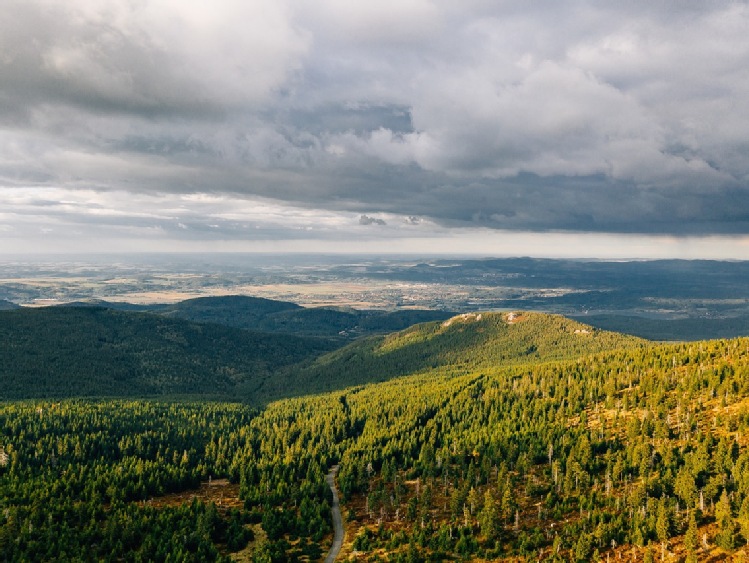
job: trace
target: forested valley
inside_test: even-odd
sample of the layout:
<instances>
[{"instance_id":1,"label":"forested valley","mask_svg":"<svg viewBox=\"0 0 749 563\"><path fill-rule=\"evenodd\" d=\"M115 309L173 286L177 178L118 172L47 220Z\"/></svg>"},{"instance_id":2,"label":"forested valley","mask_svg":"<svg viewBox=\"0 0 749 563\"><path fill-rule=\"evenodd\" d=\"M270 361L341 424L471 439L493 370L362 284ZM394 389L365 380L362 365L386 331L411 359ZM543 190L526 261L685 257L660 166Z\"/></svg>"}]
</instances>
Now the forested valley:
<instances>
[{"instance_id":1,"label":"forested valley","mask_svg":"<svg viewBox=\"0 0 749 563\"><path fill-rule=\"evenodd\" d=\"M746 556L749 539L749 338L659 345L543 315L462 316L450 322L425 325L334 351L299 372L318 379L329 369L331 392L311 394L322 386L312 381L294 397L263 404L200 401L183 397L139 399L98 398L5 400L0 406L0 552L5 560L318 561L331 543L331 494L324 477L335 464L347 534L341 560L384 561L506 560L517 561L673 560L698 561ZM346 370L368 376L345 387Z\"/></svg>"}]
</instances>

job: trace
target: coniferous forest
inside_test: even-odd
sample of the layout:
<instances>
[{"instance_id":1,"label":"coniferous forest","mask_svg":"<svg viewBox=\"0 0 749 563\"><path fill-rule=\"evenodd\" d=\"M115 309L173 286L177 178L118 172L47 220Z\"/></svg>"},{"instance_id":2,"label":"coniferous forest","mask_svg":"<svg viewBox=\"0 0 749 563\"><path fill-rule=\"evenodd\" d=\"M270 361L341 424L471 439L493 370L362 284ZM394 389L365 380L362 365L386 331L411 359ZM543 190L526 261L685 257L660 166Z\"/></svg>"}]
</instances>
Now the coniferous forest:
<instances>
[{"instance_id":1,"label":"coniferous forest","mask_svg":"<svg viewBox=\"0 0 749 563\"><path fill-rule=\"evenodd\" d=\"M260 403L238 393L234 401L201 401L176 395L131 399L95 397L87 387L88 398L31 398L0 403L0 552L4 560L321 561L332 541L332 494L324 479L334 465L347 536L340 560L385 561L505 560L520 561L672 560L692 562L746 556L749 539L749 338L661 344L601 331L557 317L535 314L466 315L355 343L280 375L294 397Z\"/></svg>"}]
</instances>

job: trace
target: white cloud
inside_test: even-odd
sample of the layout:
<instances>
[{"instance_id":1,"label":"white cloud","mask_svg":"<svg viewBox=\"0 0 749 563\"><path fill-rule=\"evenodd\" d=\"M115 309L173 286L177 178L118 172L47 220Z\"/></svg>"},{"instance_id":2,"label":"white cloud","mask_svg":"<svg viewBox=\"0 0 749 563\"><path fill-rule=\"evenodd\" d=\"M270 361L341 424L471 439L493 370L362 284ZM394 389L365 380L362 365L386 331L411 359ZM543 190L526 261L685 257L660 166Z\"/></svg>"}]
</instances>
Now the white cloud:
<instances>
[{"instance_id":1,"label":"white cloud","mask_svg":"<svg viewBox=\"0 0 749 563\"><path fill-rule=\"evenodd\" d=\"M18 250L19 239L43 245L37 251L48 249L50 242L34 242L37 235L55 233L53 245L69 243L79 238L82 229L105 250L109 243L127 236L142 250L163 249L165 243L175 238L250 244L259 240L289 240L297 238L300 230L313 240L362 240L374 231L362 230L361 225L377 225L377 235L391 238L431 237L444 231L429 221L416 221L394 214L380 214L376 217L293 206L277 201L258 198L249 199L222 195L200 194L153 194L118 191L104 192L93 190L55 188L5 188L4 204L0 217L0 232L8 233L9 238L4 242L0 238L0 253Z\"/></svg>"},{"instance_id":2,"label":"white cloud","mask_svg":"<svg viewBox=\"0 0 749 563\"><path fill-rule=\"evenodd\" d=\"M743 233L749 231L749 162L746 158L749 133L749 5L732 1L668 3L589 1L535 3L425 0L390 0L367 4L330 0L311 3L298 0L94 1L9 0L5 10L14 16L0 21L0 191L27 189L33 200L39 189L62 190L77 212L58 204L16 212L39 221L64 221L70 232L93 232L91 217L121 213L129 233L153 226L132 222L147 197L162 233L195 237L218 231L231 238L251 230L259 236L284 238L286 228L318 233L367 216L383 219L378 236L389 237L409 224L408 215L424 219L417 228L483 226L502 229L577 230L659 233ZM277 222L212 216L227 201L250 217L267 201L276 201L282 210L264 209ZM98 212L69 196L75 192L106 197ZM13 233L24 232L21 223L10 225ZM218 200L190 201L201 195ZM314 215L305 223L303 208Z\"/></svg>"},{"instance_id":3,"label":"white cloud","mask_svg":"<svg viewBox=\"0 0 749 563\"><path fill-rule=\"evenodd\" d=\"M353 2L346 0L320 0L313 3L302 1L297 2L295 6L300 24L315 30L315 40L323 42L330 41L343 42L358 46L378 44L386 49L410 43L417 43L433 39L442 29L444 14L434 3L427 0L382 0L378 2Z\"/></svg>"},{"instance_id":4,"label":"white cloud","mask_svg":"<svg viewBox=\"0 0 749 563\"><path fill-rule=\"evenodd\" d=\"M145 2L83 0L72 4L39 0L11 1L5 10L18 15L0 26L0 50L6 54L4 73L21 81L20 87L46 90L32 92L36 96L48 96L54 101L123 112L185 112L197 110L216 111L228 106L252 106L269 101L300 67L308 48L309 38L293 25L289 9L283 1L267 0L213 2L198 0L187 3L168 0Z\"/></svg>"}]
</instances>

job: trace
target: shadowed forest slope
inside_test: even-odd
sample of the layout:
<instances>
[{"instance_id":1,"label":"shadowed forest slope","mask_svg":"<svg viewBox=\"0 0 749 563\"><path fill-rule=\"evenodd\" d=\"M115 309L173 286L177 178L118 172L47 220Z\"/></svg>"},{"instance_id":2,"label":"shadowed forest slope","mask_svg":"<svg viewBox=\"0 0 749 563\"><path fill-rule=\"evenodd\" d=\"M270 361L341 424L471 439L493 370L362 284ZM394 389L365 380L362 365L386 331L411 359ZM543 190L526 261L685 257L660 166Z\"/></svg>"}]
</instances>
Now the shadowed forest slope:
<instances>
[{"instance_id":1,"label":"shadowed forest slope","mask_svg":"<svg viewBox=\"0 0 749 563\"><path fill-rule=\"evenodd\" d=\"M334 348L329 340L284 335L265 334L216 325L200 324L143 313L131 313L95 307L51 307L6 311L0 314L0 398L5 399L40 397L184 395L252 397L252 391L263 379L271 376L282 367L302 362Z\"/></svg>"}]
</instances>

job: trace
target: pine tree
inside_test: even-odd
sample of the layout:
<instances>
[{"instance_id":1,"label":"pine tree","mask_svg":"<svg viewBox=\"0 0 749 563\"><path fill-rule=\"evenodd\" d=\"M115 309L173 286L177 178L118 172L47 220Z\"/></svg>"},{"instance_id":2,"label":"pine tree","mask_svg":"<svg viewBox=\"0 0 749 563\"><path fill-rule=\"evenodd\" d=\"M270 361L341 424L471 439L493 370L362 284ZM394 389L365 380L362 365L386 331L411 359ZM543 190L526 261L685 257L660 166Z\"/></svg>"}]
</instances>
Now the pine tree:
<instances>
[{"instance_id":1,"label":"pine tree","mask_svg":"<svg viewBox=\"0 0 749 563\"><path fill-rule=\"evenodd\" d=\"M685 465L678 471L674 485L674 491L677 495L685 504L689 508L694 507L696 502L697 490L694 477L689 469Z\"/></svg>"},{"instance_id":2,"label":"pine tree","mask_svg":"<svg viewBox=\"0 0 749 563\"><path fill-rule=\"evenodd\" d=\"M724 489L718 502L715 507L715 516L719 531L716 537L716 542L718 546L728 551L734 549L735 545L736 526L732 514L730 502L727 491Z\"/></svg>"},{"instance_id":3,"label":"pine tree","mask_svg":"<svg viewBox=\"0 0 749 563\"><path fill-rule=\"evenodd\" d=\"M586 562L590 560L590 555L591 553L593 540L591 535L583 532L579 537L575 545L575 559L579 562Z\"/></svg>"},{"instance_id":4,"label":"pine tree","mask_svg":"<svg viewBox=\"0 0 749 563\"><path fill-rule=\"evenodd\" d=\"M749 496L746 496L743 501L740 508L738 516L738 520L740 528L741 533L745 541L749 546Z\"/></svg>"},{"instance_id":5,"label":"pine tree","mask_svg":"<svg viewBox=\"0 0 749 563\"><path fill-rule=\"evenodd\" d=\"M658 502L656 518L656 534L660 542L666 542L670 536L670 522L666 497L661 497Z\"/></svg>"},{"instance_id":6,"label":"pine tree","mask_svg":"<svg viewBox=\"0 0 749 563\"><path fill-rule=\"evenodd\" d=\"M479 516L479 522L482 534L486 537L488 541L493 541L497 535L498 529L498 518L496 504L494 497L490 489L487 490L484 496L484 504Z\"/></svg>"},{"instance_id":7,"label":"pine tree","mask_svg":"<svg viewBox=\"0 0 749 563\"><path fill-rule=\"evenodd\" d=\"M509 520L515 512L517 505L513 491L508 480L503 489L500 508L503 518Z\"/></svg>"},{"instance_id":8,"label":"pine tree","mask_svg":"<svg viewBox=\"0 0 749 563\"><path fill-rule=\"evenodd\" d=\"M698 544L698 532L694 510L690 510L688 525L684 538L684 546L687 552L686 563L696 563L697 561L696 549Z\"/></svg>"}]
</instances>

